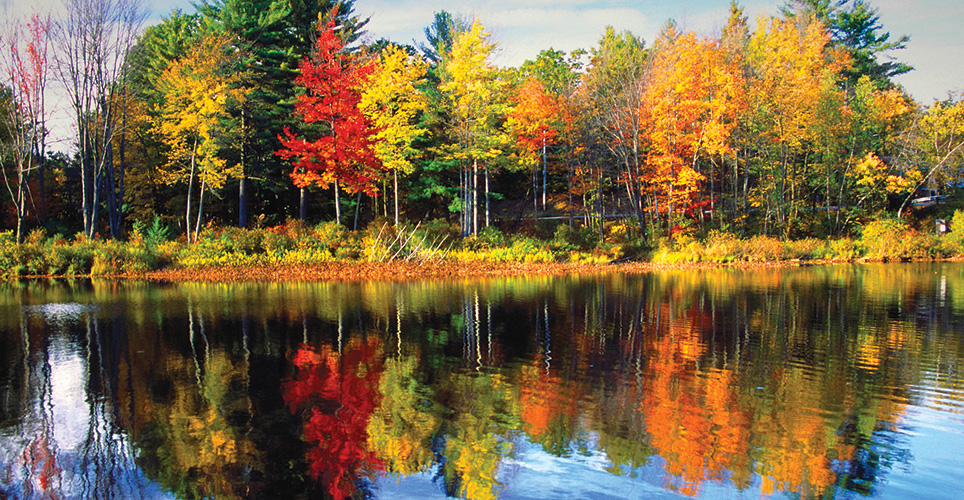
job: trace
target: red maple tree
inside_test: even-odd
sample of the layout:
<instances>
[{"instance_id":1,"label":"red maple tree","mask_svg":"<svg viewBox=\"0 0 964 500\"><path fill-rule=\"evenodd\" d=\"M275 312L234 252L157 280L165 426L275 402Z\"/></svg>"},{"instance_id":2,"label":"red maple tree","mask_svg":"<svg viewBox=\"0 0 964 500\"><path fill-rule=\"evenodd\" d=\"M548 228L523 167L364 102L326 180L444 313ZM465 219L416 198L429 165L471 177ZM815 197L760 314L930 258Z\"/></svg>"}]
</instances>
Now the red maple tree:
<instances>
[{"instance_id":1,"label":"red maple tree","mask_svg":"<svg viewBox=\"0 0 964 500\"><path fill-rule=\"evenodd\" d=\"M378 129L360 110L361 89L375 69L375 61L345 51L344 43L336 32L335 14L325 25L319 25L319 33L312 58L303 60L300 66L301 73L294 81L305 88L305 93L297 98L295 113L303 119L304 123L321 125L320 136L313 140L297 136L286 127L279 139L284 147L276 153L286 159L292 159L294 168L290 174L296 186L303 188L313 184L324 188L334 183L350 192L361 191L372 196L376 191L375 181L384 168L374 151L374 137Z\"/></svg>"}]
</instances>

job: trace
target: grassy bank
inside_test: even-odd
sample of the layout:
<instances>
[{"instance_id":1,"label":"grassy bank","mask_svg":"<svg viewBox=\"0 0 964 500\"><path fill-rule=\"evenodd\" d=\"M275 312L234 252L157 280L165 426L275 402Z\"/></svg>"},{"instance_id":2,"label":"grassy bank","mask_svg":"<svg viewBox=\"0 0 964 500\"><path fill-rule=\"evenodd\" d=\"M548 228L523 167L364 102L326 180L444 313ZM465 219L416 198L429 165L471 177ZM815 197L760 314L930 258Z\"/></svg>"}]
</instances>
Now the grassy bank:
<instances>
[{"instance_id":1,"label":"grassy bank","mask_svg":"<svg viewBox=\"0 0 964 500\"><path fill-rule=\"evenodd\" d=\"M134 277L169 280L198 279L210 280L369 279L566 273L597 270L612 263L633 263L632 268L794 263L801 261L892 261L946 259L964 256L964 214L957 212L950 224L951 231L943 235L921 231L895 220L879 220L864 226L861 236L830 239L783 240L768 236L741 237L713 230L702 236L679 235L649 243L633 235L633 230L618 224L607 227L603 235L589 228L572 229L563 224L544 237L509 235L488 227L477 236L459 238L454 228L440 221L397 228L383 222L355 232L330 222L309 227L296 221L270 228L247 229L207 227L193 244L182 238L170 238L167 230L156 223L150 226L136 223L127 242L76 237L70 239L36 230L18 245L11 232L0 233L0 278L44 276Z\"/></svg>"}]
</instances>

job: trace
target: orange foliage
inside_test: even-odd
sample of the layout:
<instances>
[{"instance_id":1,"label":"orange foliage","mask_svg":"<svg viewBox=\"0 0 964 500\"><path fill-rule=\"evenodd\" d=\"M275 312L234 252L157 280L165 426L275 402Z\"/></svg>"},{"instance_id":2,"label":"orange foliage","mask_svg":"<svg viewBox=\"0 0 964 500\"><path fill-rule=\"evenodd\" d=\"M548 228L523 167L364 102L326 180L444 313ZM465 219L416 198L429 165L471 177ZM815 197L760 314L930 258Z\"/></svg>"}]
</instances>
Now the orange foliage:
<instances>
[{"instance_id":1,"label":"orange foliage","mask_svg":"<svg viewBox=\"0 0 964 500\"><path fill-rule=\"evenodd\" d=\"M704 176L697 171L697 160L701 157L718 157L730 152L730 136L737 123L737 117L746 107L743 76L737 59L714 39L698 39L692 32L677 36L672 26L653 49L655 53L650 81L643 97L643 112L649 123L645 133L650 149L646 160L652 176L648 181L660 193L660 186L667 186L665 195L670 204L691 203Z\"/></svg>"},{"instance_id":2,"label":"orange foliage","mask_svg":"<svg viewBox=\"0 0 964 500\"><path fill-rule=\"evenodd\" d=\"M562 107L558 99L548 94L540 81L534 78L529 78L518 89L514 98L514 106L508 115L508 126L512 130L518 144L523 153L524 162L530 164L537 163L537 151L556 142L559 127L562 121Z\"/></svg>"},{"instance_id":3,"label":"orange foliage","mask_svg":"<svg viewBox=\"0 0 964 500\"><path fill-rule=\"evenodd\" d=\"M698 337L699 329L680 327L673 325L669 333L656 341L650 367L653 384L642 403L647 429L653 436L652 445L666 461L667 481L670 487L686 495L697 495L704 480L722 481L727 475L727 471L734 471L734 476L746 467L746 451L749 445L749 414L740 408L734 388L734 373L728 369L701 373L695 368L703 349Z\"/></svg>"},{"instance_id":4,"label":"orange foliage","mask_svg":"<svg viewBox=\"0 0 964 500\"><path fill-rule=\"evenodd\" d=\"M553 374L546 368L544 359L535 358L532 363L521 368L520 384L521 392L519 399L521 411L521 417L528 435L536 441L548 431L552 423L558 419L566 417L571 419L575 418L577 410L575 403L579 396L567 392L559 376Z\"/></svg>"}]
</instances>

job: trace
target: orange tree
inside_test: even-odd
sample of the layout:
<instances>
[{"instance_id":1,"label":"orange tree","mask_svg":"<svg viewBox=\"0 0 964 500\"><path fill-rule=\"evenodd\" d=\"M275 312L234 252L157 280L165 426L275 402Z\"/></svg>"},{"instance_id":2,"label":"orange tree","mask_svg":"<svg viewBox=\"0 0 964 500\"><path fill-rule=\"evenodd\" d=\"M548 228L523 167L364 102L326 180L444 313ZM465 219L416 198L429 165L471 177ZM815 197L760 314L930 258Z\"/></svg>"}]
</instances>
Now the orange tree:
<instances>
[{"instance_id":1,"label":"orange tree","mask_svg":"<svg viewBox=\"0 0 964 500\"><path fill-rule=\"evenodd\" d=\"M530 77L518 88L513 99L515 105L508 114L507 124L515 139L520 152L520 163L525 166L538 167L541 150L542 182L542 208L545 209L546 201L547 148L556 142L562 118L560 103L558 99L547 93L542 83L535 78ZM534 209L538 211L538 196L537 175L533 170L533 197Z\"/></svg>"},{"instance_id":2,"label":"orange tree","mask_svg":"<svg viewBox=\"0 0 964 500\"><path fill-rule=\"evenodd\" d=\"M742 91L743 79L740 70L733 60L726 57L726 49L717 41L710 39L699 39L692 33L678 35L674 25L669 25L652 50L652 68L649 83L643 95L643 103L647 126L643 133L649 148L646 160L651 177L642 181L651 185L655 194L663 190L668 220L672 219L674 206L693 204L699 193L700 183L706 179L699 165L701 159L715 160L730 152L730 135L736 124L736 119L746 105Z\"/></svg>"}]
</instances>

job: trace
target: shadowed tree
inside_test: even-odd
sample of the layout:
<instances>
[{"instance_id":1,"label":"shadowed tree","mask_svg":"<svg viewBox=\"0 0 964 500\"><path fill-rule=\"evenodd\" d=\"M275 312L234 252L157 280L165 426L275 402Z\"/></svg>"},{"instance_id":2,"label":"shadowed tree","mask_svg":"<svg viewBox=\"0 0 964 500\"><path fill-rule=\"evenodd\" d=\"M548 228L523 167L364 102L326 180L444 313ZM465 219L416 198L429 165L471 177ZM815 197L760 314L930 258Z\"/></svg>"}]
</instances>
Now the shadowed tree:
<instances>
[{"instance_id":1,"label":"shadowed tree","mask_svg":"<svg viewBox=\"0 0 964 500\"><path fill-rule=\"evenodd\" d=\"M66 89L67 99L73 115L81 173L82 206L85 235L92 238L97 232L101 205L106 204L110 233L115 239L121 236L124 199L126 102L129 97L127 57L146 18L146 11L141 0L64 0L64 16L58 23L58 48L57 72ZM115 158L115 142L119 145Z\"/></svg>"}]
</instances>

